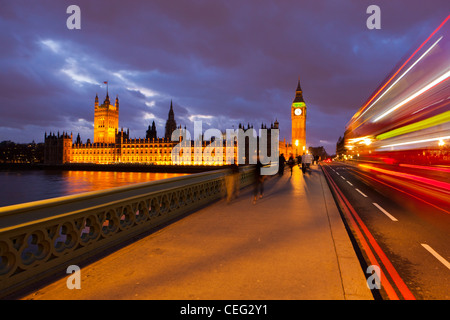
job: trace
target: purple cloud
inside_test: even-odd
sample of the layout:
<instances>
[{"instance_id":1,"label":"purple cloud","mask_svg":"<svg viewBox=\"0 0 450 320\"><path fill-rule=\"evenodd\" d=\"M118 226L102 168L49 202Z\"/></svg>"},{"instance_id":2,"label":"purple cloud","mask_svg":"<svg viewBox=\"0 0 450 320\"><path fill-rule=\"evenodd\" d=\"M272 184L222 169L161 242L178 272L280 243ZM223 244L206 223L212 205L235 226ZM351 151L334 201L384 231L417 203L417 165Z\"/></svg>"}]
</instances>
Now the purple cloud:
<instances>
[{"instance_id":1,"label":"purple cloud","mask_svg":"<svg viewBox=\"0 0 450 320\"><path fill-rule=\"evenodd\" d=\"M279 1L151 1L77 1L81 10L81 30L67 30L66 25L68 1L10 1L2 4L0 15L0 39L2 46L0 53L0 140L12 140L17 142L42 141L45 131L67 131L81 134L83 141L93 136L93 106L96 93L102 101L107 93L103 81L109 80L109 94L112 99L118 94L120 101L120 127L129 128L131 137L144 137L148 125L155 119L158 135L162 137L171 99L177 123L193 128L193 120L204 120L204 127L231 128L241 123L250 123L258 127L263 123L271 124L276 118L280 123L280 138L290 141L290 105L295 94L297 78L300 77L308 109L307 140L313 146L324 145L329 153L333 153L337 138L343 134L346 123L402 58L428 36L447 15L450 8L448 1L377 1L382 13L382 30L366 29L366 8L372 3L368 1Z\"/></svg>"}]
</instances>

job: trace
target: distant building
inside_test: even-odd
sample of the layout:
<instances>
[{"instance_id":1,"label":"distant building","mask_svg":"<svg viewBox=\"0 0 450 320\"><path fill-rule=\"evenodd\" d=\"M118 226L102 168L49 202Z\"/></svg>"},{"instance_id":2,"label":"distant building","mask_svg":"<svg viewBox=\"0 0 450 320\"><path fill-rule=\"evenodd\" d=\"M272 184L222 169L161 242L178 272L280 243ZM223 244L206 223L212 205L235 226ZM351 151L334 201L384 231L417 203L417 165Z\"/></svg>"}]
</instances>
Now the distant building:
<instances>
[{"instance_id":1,"label":"distant building","mask_svg":"<svg viewBox=\"0 0 450 320\"><path fill-rule=\"evenodd\" d=\"M116 136L119 126L119 102L118 95L113 106L110 102L108 91L106 97L102 105L99 105L97 94L95 98L94 119L94 143L99 143L114 144L116 141Z\"/></svg>"},{"instance_id":2,"label":"distant building","mask_svg":"<svg viewBox=\"0 0 450 320\"><path fill-rule=\"evenodd\" d=\"M99 105L98 96L95 97L94 112L94 143L89 140L83 143L79 134L73 144L73 135L66 132L45 134L44 153L44 163L49 164L80 163L110 164L119 163L170 165L174 163L172 159L172 149L181 141L171 141L173 131L182 127L176 124L172 101L171 102L167 121L166 121L164 138L158 138L155 122L147 129L145 138L130 139L129 130L119 129L119 100L116 96L115 105L111 105L108 92L103 104ZM176 164L209 165L217 165L226 164L232 156L234 162L237 162L237 148L233 145L232 154L228 153L224 141L222 156L218 158L219 152L215 150L205 156L203 151L212 145L210 141L203 141L200 149L195 147L194 141L190 141L187 145L191 147L190 158L185 158ZM278 120L270 126L270 129L278 129ZM270 140L271 130L268 130L268 145ZM250 159L246 157L245 163L249 163ZM249 124L247 130L254 127ZM243 126L239 125L241 129L246 130ZM268 129L264 124L262 128Z\"/></svg>"},{"instance_id":3,"label":"distant building","mask_svg":"<svg viewBox=\"0 0 450 320\"><path fill-rule=\"evenodd\" d=\"M345 138L340 136L336 144L336 156L339 157L343 157L347 152L347 150L345 146Z\"/></svg>"},{"instance_id":4,"label":"distant building","mask_svg":"<svg viewBox=\"0 0 450 320\"><path fill-rule=\"evenodd\" d=\"M308 149L309 153L313 155L314 157L318 157L319 160L323 160L329 157L329 156L323 146L318 146L320 147L309 147Z\"/></svg>"},{"instance_id":5,"label":"distant building","mask_svg":"<svg viewBox=\"0 0 450 320\"><path fill-rule=\"evenodd\" d=\"M44 143L35 143L34 141L30 143L15 143L11 141L2 141L0 144L0 163L42 163L44 159Z\"/></svg>"},{"instance_id":6,"label":"distant building","mask_svg":"<svg viewBox=\"0 0 450 320\"><path fill-rule=\"evenodd\" d=\"M48 136L45 132L44 153L44 163L49 164L59 164L69 162L71 162L72 156L72 141L73 137L71 132L70 136L68 133L64 132L61 135L59 132L56 134L51 132Z\"/></svg>"},{"instance_id":7,"label":"distant building","mask_svg":"<svg viewBox=\"0 0 450 320\"><path fill-rule=\"evenodd\" d=\"M294 156L300 155L307 151L306 144L306 124L307 108L303 97L303 93L300 84L300 79L297 86L295 97L291 105L291 114L292 136L292 152Z\"/></svg>"}]
</instances>

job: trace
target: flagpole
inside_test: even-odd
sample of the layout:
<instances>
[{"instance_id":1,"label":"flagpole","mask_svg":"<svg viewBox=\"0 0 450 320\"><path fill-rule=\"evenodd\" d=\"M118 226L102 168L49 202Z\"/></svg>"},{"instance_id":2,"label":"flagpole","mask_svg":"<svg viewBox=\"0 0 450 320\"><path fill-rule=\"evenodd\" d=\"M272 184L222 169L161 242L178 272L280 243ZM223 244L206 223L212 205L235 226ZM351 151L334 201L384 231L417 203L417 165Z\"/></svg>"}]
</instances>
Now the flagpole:
<instances>
[{"instance_id":1,"label":"flagpole","mask_svg":"<svg viewBox=\"0 0 450 320\"><path fill-rule=\"evenodd\" d=\"M108 85L107 86L107 97L108 95L109 91L108 93L108 87L109 83L108 82L110 81L104 81L104 84Z\"/></svg>"}]
</instances>

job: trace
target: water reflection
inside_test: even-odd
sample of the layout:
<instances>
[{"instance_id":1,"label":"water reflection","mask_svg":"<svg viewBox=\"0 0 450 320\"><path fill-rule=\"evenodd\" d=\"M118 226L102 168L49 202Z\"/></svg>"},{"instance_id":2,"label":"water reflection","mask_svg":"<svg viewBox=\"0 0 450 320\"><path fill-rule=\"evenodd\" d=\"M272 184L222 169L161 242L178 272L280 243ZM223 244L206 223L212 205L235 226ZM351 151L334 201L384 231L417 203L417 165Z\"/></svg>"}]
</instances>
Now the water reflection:
<instances>
[{"instance_id":1,"label":"water reflection","mask_svg":"<svg viewBox=\"0 0 450 320\"><path fill-rule=\"evenodd\" d=\"M21 203L52 198L86 192L101 190L138 183L170 178L185 175L180 173L162 173L140 172L116 172L94 171L5 171L0 173L0 206L4 206Z\"/></svg>"}]
</instances>

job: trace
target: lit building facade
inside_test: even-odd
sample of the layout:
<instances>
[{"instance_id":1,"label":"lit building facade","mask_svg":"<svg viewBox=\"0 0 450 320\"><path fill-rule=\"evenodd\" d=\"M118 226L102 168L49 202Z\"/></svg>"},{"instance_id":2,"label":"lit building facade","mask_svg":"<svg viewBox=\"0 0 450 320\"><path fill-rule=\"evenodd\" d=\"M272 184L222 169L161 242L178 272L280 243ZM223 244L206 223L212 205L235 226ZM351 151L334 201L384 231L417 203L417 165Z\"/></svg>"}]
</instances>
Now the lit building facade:
<instances>
[{"instance_id":1,"label":"lit building facade","mask_svg":"<svg viewBox=\"0 0 450 320\"><path fill-rule=\"evenodd\" d=\"M94 119L94 144L99 143L114 144L116 141L116 135L118 131L119 125L119 100L117 96L113 106L110 102L108 91L103 104L99 105L97 94L95 98Z\"/></svg>"},{"instance_id":2,"label":"lit building facade","mask_svg":"<svg viewBox=\"0 0 450 320\"><path fill-rule=\"evenodd\" d=\"M171 103L165 128L164 138L158 138L154 121L148 128L145 138L130 139L129 130L119 129L119 100L117 96L114 106L110 104L108 92L103 104L99 105L98 96L95 97L94 114L94 143L88 139L84 144L79 135L73 144L73 135L65 132L63 134L45 133L44 156L44 163L49 164L79 163L110 164L126 163L135 164L173 165L172 150L181 141L171 141L171 133L177 129L182 130L181 125L177 127L172 102ZM237 162L237 142L233 140L233 147L227 146L224 140L220 147L215 147L211 141L202 141L199 146L194 140L188 143L190 151L177 160L175 164L186 165L223 165ZM270 129L278 129L278 121L270 125ZM239 124L239 128L244 130L253 129L250 125L246 128ZM261 128L268 129L263 124ZM247 157L246 163L250 162ZM272 130L268 130L269 135Z\"/></svg>"}]
</instances>

